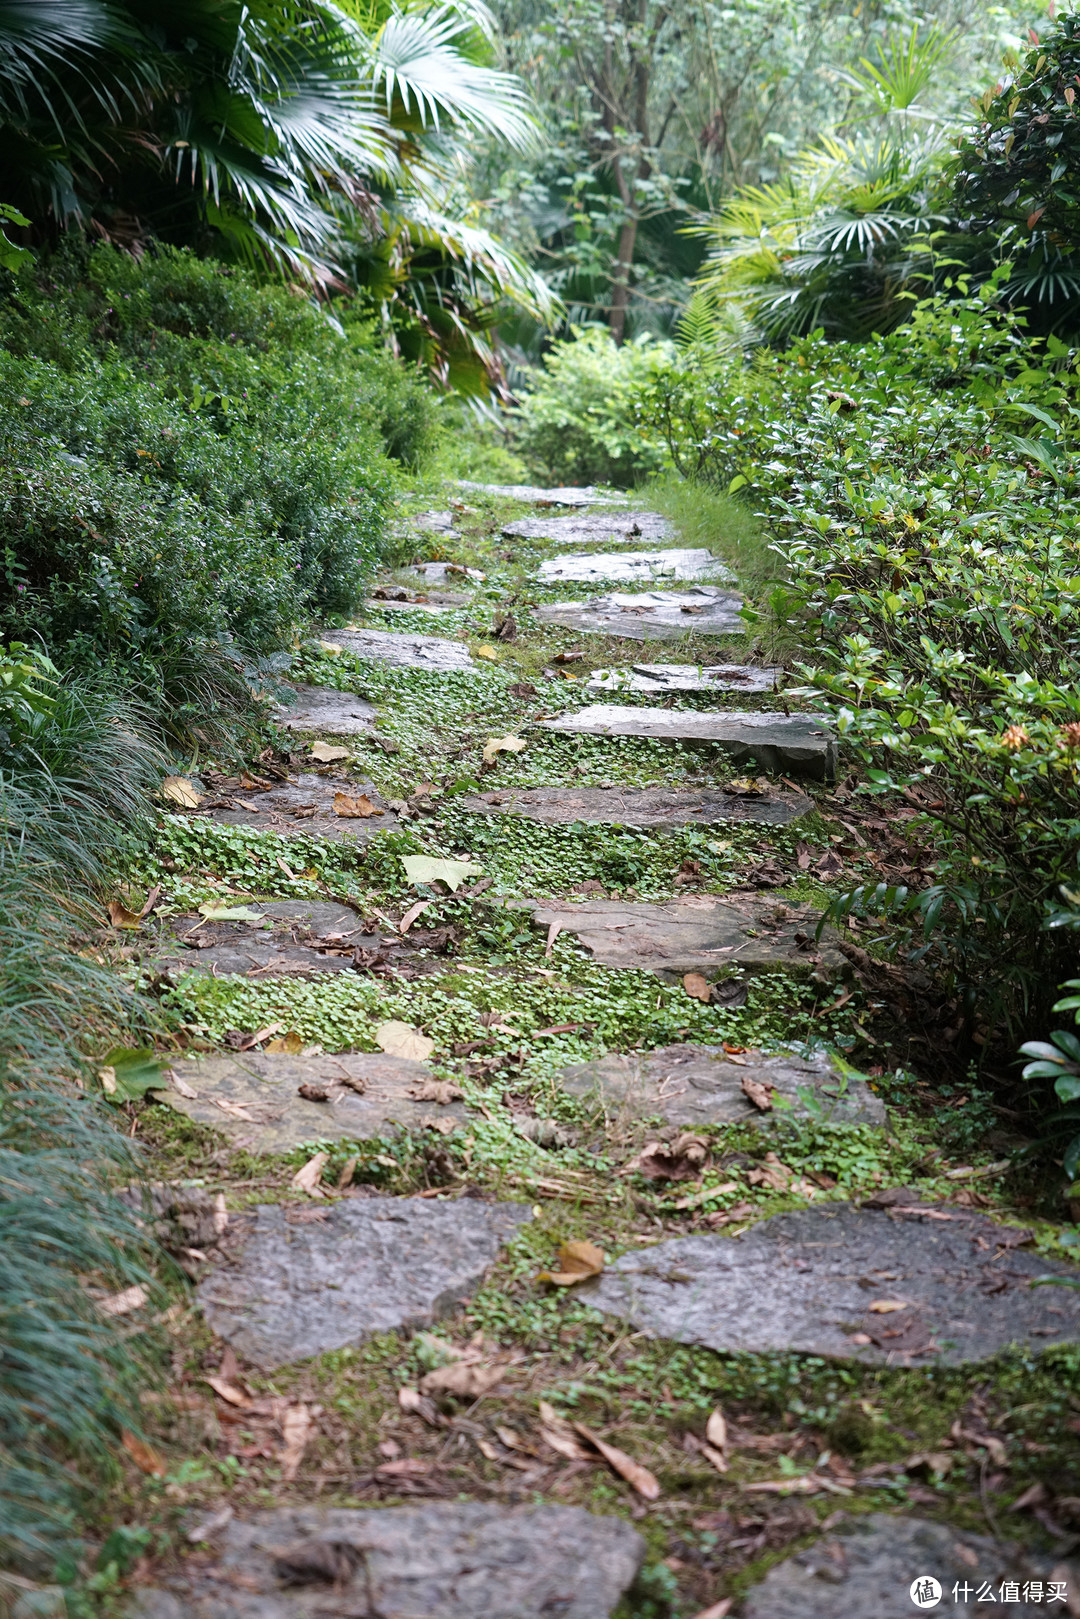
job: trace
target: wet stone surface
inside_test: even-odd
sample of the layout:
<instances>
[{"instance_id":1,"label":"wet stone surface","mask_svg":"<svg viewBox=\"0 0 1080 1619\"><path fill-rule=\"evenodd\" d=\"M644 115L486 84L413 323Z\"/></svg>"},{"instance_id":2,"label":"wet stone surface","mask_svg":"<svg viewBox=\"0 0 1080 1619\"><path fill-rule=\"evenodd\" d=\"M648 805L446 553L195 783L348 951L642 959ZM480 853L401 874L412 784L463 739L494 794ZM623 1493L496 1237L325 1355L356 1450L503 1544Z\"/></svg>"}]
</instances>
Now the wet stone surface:
<instances>
[{"instance_id":1,"label":"wet stone surface","mask_svg":"<svg viewBox=\"0 0 1080 1619\"><path fill-rule=\"evenodd\" d=\"M582 633L613 635L624 639L673 641L689 633L710 636L745 634L746 626L739 614L743 599L738 593L700 584L681 592L655 590L631 594L616 592L586 601L543 604L533 610L538 622L560 625Z\"/></svg>"},{"instance_id":2,"label":"wet stone surface","mask_svg":"<svg viewBox=\"0 0 1080 1619\"><path fill-rule=\"evenodd\" d=\"M218 976L236 973L255 980L274 977L310 977L333 972L388 969L390 974L413 947L413 939L402 940L378 931L348 907L332 902L297 900L237 903L237 907L253 913L252 918L203 918L196 914L168 917L159 926L159 933L139 939L151 967L158 972L200 971ZM412 968L411 977L419 970L436 970L433 960ZM416 944L423 944L422 932L414 936Z\"/></svg>"},{"instance_id":3,"label":"wet stone surface","mask_svg":"<svg viewBox=\"0 0 1080 1619\"><path fill-rule=\"evenodd\" d=\"M275 717L279 725L288 730L303 732L326 732L341 736L365 734L371 730L377 712L371 704L352 694L322 687L301 685L290 688L296 696L277 706Z\"/></svg>"},{"instance_id":4,"label":"wet stone surface","mask_svg":"<svg viewBox=\"0 0 1080 1619\"><path fill-rule=\"evenodd\" d=\"M639 510L627 510L618 508L579 515L562 516L556 515L518 520L505 526L502 531L504 537L542 540L559 545L587 546L609 543L629 543L639 540L653 543L673 539L674 531L670 523L655 514Z\"/></svg>"},{"instance_id":5,"label":"wet stone surface","mask_svg":"<svg viewBox=\"0 0 1080 1619\"><path fill-rule=\"evenodd\" d=\"M459 480L457 487L506 499L511 499L542 506L584 507L593 506L617 506L625 504L625 497L615 494L601 492L592 486L562 486L547 488L535 486L490 484Z\"/></svg>"},{"instance_id":6,"label":"wet stone surface","mask_svg":"<svg viewBox=\"0 0 1080 1619\"><path fill-rule=\"evenodd\" d=\"M928 1520L875 1513L843 1518L820 1541L775 1565L761 1582L748 1592L741 1611L744 1619L896 1619L909 1619L917 1610L908 1592L915 1578L931 1576L943 1589L940 1611L960 1619L972 1619L995 1611L1004 1581L1019 1583L1021 1598L1002 1609L1012 1619L1033 1619L1046 1613L1045 1584L1055 1569L1054 1559L1002 1545L989 1538ZM1023 1587L1034 1579L1045 1586L1039 1602L1023 1600ZM977 1602L974 1595L989 1582L995 1609ZM1077 1569L1067 1570L1074 1590Z\"/></svg>"},{"instance_id":7,"label":"wet stone surface","mask_svg":"<svg viewBox=\"0 0 1080 1619\"><path fill-rule=\"evenodd\" d=\"M365 628L326 632L326 641L359 658L386 663L394 667L413 667L444 671L474 671L475 666L466 646L462 643L435 637Z\"/></svg>"},{"instance_id":8,"label":"wet stone surface","mask_svg":"<svg viewBox=\"0 0 1080 1619\"><path fill-rule=\"evenodd\" d=\"M642 827L656 827L744 822L783 826L814 809L812 801L803 794L784 790L742 795L711 788L704 789L669 787L635 788L621 785L609 787L502 789L466 798L463 807L477 813L512 814L547 824L563 824L579 821Z\"/></svg>"},{"instance_id":9,"label":"wet stone surface","mask_svg":"<svg viewBox=\"0 0 1080 1619\"><path fill-rule=\"evenodd\" d=\"M809 1057L748 1051L732 1058L722 1047L680 1044L626 1055L610 1053L599 1059L567 1068L558 1077L558 1084L571 1095L602 1105L608 1114L629 1119L657 1116L669 1123L686 1127L734 1122L765 1124L788 1118L819 1117L834 1123L885 1125L886 1108L862 1079L843 1076L824 1052ZM773 1111L763 1111L752 1103L743 1087L746 1080L773 1092Z\"/></svg>"},{"instance_id":10,"label":"wet stone surface","mask_svg":"<svg viewBox=\"0 0 1080 1619\"><path fill-rule=\"evenodd\" d=\"M198 1285L198 1299L211 1329L262 1370L268 1370L359 1342L377 1333L428 1326L474 1292L505 1242L530 1215L528 1206L466 1199L451 1201L377 1197L343 1201L290 1216L283 1206L259 1205L233 1262L210 1270Z\"/></svg>"},{"instance_id":11,"label":"wet stone surface","mask_svg":"<svg viewBox=\"0 0 1080 1619\"><path fill-rule=\"evenodd\" d=\"M574 555L544 561L537 572L542 583L563 582L598 583L602 582L643 583L665 579L681 580L720 579L734 584L734 575L705 548Z\"/></svg>"},{"instance_id":12,"label":"wet stone surface","mask_svg":"<svg viewBox=\"0 0 1080 1619\"><path fill-rule=\"evenodd\" d=\"M678 742L711 743L721 748L737 766L746 763L776 774L794 774L813 780L830 780L837 774L837 745L834 738L811 716L766 712L760 713L715 711L703 713L673 709L596 704L579 711L541 722L545 729L572 734L631 736Z\"/></svg>"},{"instance_id":13,"label":"wet stone surface","mask_svg":"<svg viewBox=\"0 0 1080 1619\"><path fill-rule=\"evenodd\" d=\"M173 1072L183 1091L171 1083L158 1097L191 1119L223 1131L239 1147L258 1153L287 1152L304 1143L347 1139L361 1141L396 1135L401 1130L466 1123L467 1113L461 1102L439 1103L440 1088L424 1064L380 1052L309 1056L254 1051L233 1056L216 1054L173 1060ZM309 1099L312 1092L326 1094L326 1101ZM299 1093L301 1085L309 1089L307 1098Z\"/></svg>"},{"instance_id":14,"label":"wet stone surface","mask_svg":"<svg viewBox=\"0 0 1080 1619\"><path fill-rule=\"evenodd\" d=\"M193 819L205 818L222 825L255 827L288 836L305 835L332 842L352 840L362 843L378 831L396 826L397 818L370 783L303 772L296 777L267 789L241 788L206 798L189 816ZM335 799L348 809L364 808L362 798L378 813L340 815L334 808Z\"/></svg>"},{"instance_id":15,"label":"wet stone surface","mask_svg":"<svg viewBox=\"0 0 1080 1619\"><path fill-rule=\"evenodd\" d=\"M644 1541L629 1524L617 1518L593 1516L580 1508L551 1505L516 1507L458 1500L368 1510L289 1508L260 1514L248 1521L233 1519L219 1537L213 1563L190 1567L170 1580L171 1589L144 1590L127 1606L128 1619L489 1619L606 1619L637 1573L644 1554Z\"/></svg>"},{"instance_id":16,"label":"wet stone surface","mask_svg":"<svg viewBox=\"0 0 1080 1619\"><path fill-rule=\"evenodd\" d=\"M1050 1274L1080 1278L1079 1272L1016 1246L1017 1232L960 1208L913 1203L882 1210L835 1204L773 1216L736 1239L704 1234L673 1240L619 1259L582 1298L593 1307L626 1320L649 1336L726 1351L795 1352L889 1364L976 1363L1017 1344L1033 1350L1080 1341L1080 1293L1068 1287L1030 1286L1033 1277Z\"/></svg>"},{"instance_id":17,"label":"wet stone surface","mask_svg":"<svg viewBox=\"0 0 1080 1619\"><path fill-rule=\"evenodd\" d=\"M626 691L644 694L660 694L674 692L718 692L763 693L773 691L782 672L780 668L733 664L703 666L690 664L677 665L637 664L629 667L594 670L588 682L588 689L616 693Z\"/></svg>"},{"instance_id":18,"label":"wet stone surface","mask_svg":"<svg viewBox=\"0 0 1080 1619\"><path fill-rule=\"evenodd\" d=\"M732 966L757 971L797 967L839 969L845 964L832 929L825 930L820 941L813 940L820 913L807 906L780 903L752 896L730 895L722 899L711 896L689 896L655 904L591 899L581 904L512 902L532 909L534 925L542 929L558 928L579 938L599 965L652 971L670 981L695 971L712 980Z\"/></svg>"}]
</instances>

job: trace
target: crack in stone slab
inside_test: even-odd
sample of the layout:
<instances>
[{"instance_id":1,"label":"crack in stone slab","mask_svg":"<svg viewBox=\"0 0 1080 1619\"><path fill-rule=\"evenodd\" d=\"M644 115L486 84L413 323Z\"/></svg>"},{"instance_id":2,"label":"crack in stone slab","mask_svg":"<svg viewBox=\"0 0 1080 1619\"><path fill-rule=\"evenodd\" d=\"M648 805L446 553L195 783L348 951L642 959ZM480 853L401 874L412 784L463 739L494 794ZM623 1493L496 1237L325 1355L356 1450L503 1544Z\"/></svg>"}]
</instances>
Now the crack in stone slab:
<instances>
[{"instance_id":1,"label":"crack in stone slab","mask_svg":"<svg viewBox=\"0 0 1080 1619\"><path fill-rule=\"evenodd\" d=\"M562 1070L555 1081L568 1093L580 1099L601 1104L608 1113L630 1121L658 1115L670 1124L687 1127L735 1122L765 1125L791 1118L819 1117L833 1123L883 1125L887 1122L886 1108L861 1077L847 1074L823 1052L809 1057L748 1051L732 1058L722 1046L678 1044L643 1052L615 1053ZM750 1101L742 1086L745 1079L775 1090L774 1112L762 1112Z\"/></svg>"},{"instance_id":2,"label":"crack in stone slab","mask_svg":"<svg viewBox=\"0 0 1080 1619\"><path fill-rule=\"evenodd\" d=\"M424 1064L380 1052L309 1056L254 1051L235 1055L221 1053L172 1059L172 1070L194 1097L177 1090L173 1080L157 1095L160 1100L199 1123L209 1125L233 1139L236 1145L257 1153L286 1153L305 1143L345 1140L362 1141L393 1137L405 1130L425 1128L432 1121L465 1125L469 1116L460 1102L440 1104L411 1095L434 1077ZM302 1084L327 1091L329 1101L312 1101L298 1094ZM348 1086L347 1079L364 1086L362 1095Z\"/></svg>"},{"instance_id":3,"label":"crack in stone slab","mask_svg":"<svg viewBox=\"0 0 1080 1619\"><path fill-rule=\"evenodd\" d=\"M1080 1341L1080 1293L1067 1287L1030 1286L1034 1277L1050 1274L1080 1280L1080 1271L1008 1245L1011 1232L975 1212L931 1204L878 1211L837 1203L773 1216L737 1238L697 1234L622 1257L579 1297L598 1311L619 1317L651 1337L702 1345L719 1351L803 1353L882 1364L924 1364L929 1360L957 1365L983 1361L1018 1344L1029 1351ZM904 1308L875 1315L870 1306L887 1300Z\"/></svg>"},{"instance_id":4,"label":"crack in stone slab","mask_svg":"<svg viewBox=\"0 0 1080 1619\"><path fill-rule=\"evenodd\" d=\"M234 1260L205 1274L198 1286L198 1299L211 1329L264 1372L359 1342L378 1333L426 1327L472 1294L505 1244L531 1215L529 1206L464 1199L450 1201L381 1197L330 1204L323 1218L304 1224L290 1223L282 1205L260 1205L255 1209L250 1233Z\"/></svg>"},{"instance_id":5,"label":"crack in stone slab","mask_svg":"<svg viewBox=\"0 0 1080 1619\"><path fill-rule=\"evenodd\" d=\"M573 555L544 561L537 572L541 582L616 583L641 583L666 579L679 580L718 579L734 585L736 576L723 563L719 562L704 548L681 549Z\"/></svg>"},{"instance_id":6,"label":"crack in stone slab","mask_svg":"<svg viewBox=\"0 0 1080 1619\"><path fill-rule=\"evenodd\" d=\"M668 541L675 536L670 522L656 514L642 510L619 510L593 511L584 515L556 515L521 519L507 524L502 531L504 537L546 541L553 544L583 546L641 540L648 542Z\"/></svg>"},{"instance_id":7,"label":"crack in stone slab","mask_svg":"<svg viewBox=\"0 0 1080 1619\"><path fill-rule=\"evenodd\" d=\"M543 604L533 610L538 623L554 624L583 633L612 635L622 639L674 641L688 634L712 636L746 634L746 624L739 614L744 599L737 593L702 584L681 592L655 590L631 594L616 592L586 601Z\"/></svg>"},{"instance_id":8,"label":"crack in stone slab","mask_svg":"<svg viewBox=\"0 0 1080 1619\"><path fill-rule=\"evenodd\" d=\"M734 691L748 693L773 692L783 671L780 667L733 664L718 665L670 664L636 664L628 667L595 669L588 680L587 689L615 693L626 691L645 694L658 694L674 692L699 692Z\"/></svg>"},{"instance_id":9,"label":"crack in stone slab","mask_svg":"<svg viewBox=\"0 0 1080 1619\"><path fill-rule=\"evenodd\" d=\"M711 743L722 749L737 766L753 761L757 767L775 774L797 774L817 781L834 779L839 758L836 740L815 717L797 714L711 711L704 713L688 710L597 704L541 722L543 729L579 735L627 736L686 743Z\"/></svg>"},{"instance_id":10,"label":"crack in stone slab","mask_svg":"<svg viewBox=\"0 0 1080 1619\"><path fill-rule=\"evenodd\" d=\"M579 821L642 827L656 827L744 822L783 826L814 809L813 801L801 793L776 791L760 795L726 793L719 789L666 787L636 788L620 785L603 788L509 788L464 798L462 807L474 813L511 814L546 824L565 824Z\"/></svg>"},{"instance_id":11,"label":"crack in stone slab","mask_svg":"<svg viewBox=\"0 0 1080 1619\"><path fill-rule=\"evenodd\" d=\"M290 1507L231 1521L223 1533L220 1553L209 1566L205 1559L170 1577L168 1587L138 1592L125 1609L128 1619L408 1619L607 1619L638 1573L646 1548L640 1535L623 1519L593 1515L580 1508L545 1504L515 1507L483 1502L448 1501L370 1509ZM345 1576L290 1586L277 1570L290 1548L317 1548L321 1542Z\"/></svg>"}]
</instances>

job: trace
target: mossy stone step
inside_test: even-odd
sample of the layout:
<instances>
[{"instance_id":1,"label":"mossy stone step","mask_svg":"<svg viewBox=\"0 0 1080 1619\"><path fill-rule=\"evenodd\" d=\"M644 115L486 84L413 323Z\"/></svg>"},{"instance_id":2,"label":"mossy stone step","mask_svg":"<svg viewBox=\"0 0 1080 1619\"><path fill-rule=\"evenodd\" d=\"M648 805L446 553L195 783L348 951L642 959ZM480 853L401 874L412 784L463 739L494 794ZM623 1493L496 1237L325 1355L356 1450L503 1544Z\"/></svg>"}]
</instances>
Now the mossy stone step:
<instances>
[{"instance_id":1,"label":"mossy stone step","mask_svg":"<svg viewBox=\"0 0 1080 1619\"><path fill-rule=\"evenodd\" d=\"M597 704L541 722L545 730L580 735L636 737L683 743L711 744L722 750L737 766L752 764L774 774L795 774L811 780L830 780L835 777L838 759L837 741L815 716L774 712L701 712L674 709Z\"/></svg>"},{"instance_id":2,"label":"mossy stone step","mask_svg":"<svg viewBox=\"0 0 1080 1619\"><path fill-rule=\"evenodd\" d=\"M268 788L239 786L206 799L194 810L181 812L193 819L208 819L219 825L253 827L291 837L302 835L328 842L364 842L376 832L397 826L397 817L370 782L352 780L344 776L305 772ZM337 813L335 799L342 810L365 810L364 798L375 813Z\"/></svg>"},{"instance_id":3,"label":"mossy stone step","mask_svg":"<svg viewBox=\"0 0 1080 1619\"><path fill-rule=\"evenodd\" d=\"M168 1579L168 1587L139 1591L125 1608L129 1619L392 1619L606 1619L636 1576L646 1550L641 1536L621 1518L595 1516L580 1508L555 1505L510 1506L458 1500L369 1509L290 1507L233 1519L224 1527L212 1558L202 1557Z\"/></svg>"},{"instance_id":4,"label":"mossy stone step","mask_svg":"<svg viewBox=\"0 0 1080 1619\"><path fill-rule=\"evenodd\" d=\"M677 1044L644 1052L614 1053L563 1070L557 1077L557 1085L574 1097L601 1105L608 1114L627 1122L653 1116L682 1127L738 1122L760 1125L790 1118L818 1117L831 1123L885 1125L885 1106L860 1076L851 1075L824 1052L805 1057L789 1053L767 1054L757 1051L729 1054L723 1046ZM747 1095L745 1081L764 1088L773 1096L772 1111L761 1110Z\"/></svg>"},{"instance_id":5,"label":"mossy stone step","mask_svg":"<svg viewBox=\"0 0 1080 1619\"><path fill-rule=\"evenodd\" d=\"M466 797L462 806L474 813L511 814L545 824L584 822L654 828L745 822L776 826L785 825L814 809L813 801L798 792L778 789L760 793L731 793L711 788L652 787L638 788L621 785L608 787L554 788L509 788Z\"/></svg>"},{"instance_id":6,"label":"mossy stone step","mask_svg":"<svg viewBox=\"0 0 1080 1619\"><path fill-rule=\"evenodd\" d=\"M198 1301L211 1328L242 1356L265 1371L360 1342L378 1333L426 1327L472 1294L506 1242L531 1215L529 1206L461 1198L453 1201L359 1196L323 1206L259 1205L249 1217L233 1262L208 1271L198 1285Z\"/></svg>"},{"instance_id":7,"label":"mossy stone step","mask_svg":"<svg viewBox=\"0 0 1080 1619\"><path fill-rule=\"evenodd\" d=\"M325 642L361 659L384 663L392 667L429 669L439 672L476 672L476 667L465 644L443 638L369 628L350 628L343 630L323 632Z\"/></svg>"},{"instance_id":8,"label":"mossy stone step","mask_svg":"<svg viewBox=\"0 0 1080 1619\"><path fill-rule=\"evenodd\" d=\"M579 633L609 635L624 639L674 641L687 635L724 636L745 634L746 624L739 614L744 601L738 593L707 585L694 585L683 591L643 591L632 594L617 592L587 600L542 604L533 610L538 623L557 625Z\"/></svg>"},{"instance_id":9,"label":"mossy stone step","mask_svg":"<svg viewBox=\"0 0 1080 1619\"><path fill-rule=\"evenodd\" d=\"M325 733L342 736L361 735L371 732L377 711L371 704L353 694L324 687L297 685L291 687L289 697L275 708L275 720L285 729L296 732Z\"/></svg>"},{"instance_id":10,"label":"mossy stone step","mask_svg":"<svg viewBox=\"0 0 1080 1619\"><path fill-rule=\"evenodd\" d=\"M663 550L577 554L544 561L537 571L542 583L564 582L591 583L644 583L666 579L681 580L718 579L734 584L735 576L704 547Z\"/></svg>"},{"instance_id":11,"label":"mossy stone step","mask_svg":"<svg viewBox=\"0 0 1080 1619\"><path fill-rule=\"evenodd\" d=\"M156 931L140 937L140 948L156 971L204 971L214 975L239 974L257 980L274 977L305 977L352 970L358 965L392 965L424 945L421 931L402 940L394 934L366 930L362 918L350 908L330 901L294 900L223 903L222 909L248 912L244 917L186 915L167 918ZM425 961L415 964L418 971L437 970L437 963Z\"/></svg>"},{"instance_id":12,"label":"mossy stone step","mask_svg":"<svg viewBox=\"0 0 1080 1619\"><path fill-rule=\"evenodd\" d=\"M592 486L560 486L549 488L537 486L480 483L466 480L457 480L457 487L500 498L543 507L558 506L573 508L585 508L590 506L617 507L625 505L628 497L600 490Z\"/></svg>"},{"instance_id":13,"label":"mossy stone step","mask_svg":"<svg viewBox=\"0 0 1080 1619\"><path fill-rule=\"evenodd\" d=\"M595 669L590 676L586 689L613 693L626 692L649 694L716 692L763 693L775 690L783 670L777 667L736 664L710 665L680 664L636 664L628 667Z\"/></svg>"},{"instance_id":14,"label":"mossy stone step","mask_svg":"<svg viewBox=\"0 0 1080 1619\"><path fill-rule=\"evenodd\" d=\"M439 1103L439 1088L425 1064L381 1052L310 1056L253 1051L241 1054L214 1053L173 1059L166 1088L156 1094L158 1099L197 1122L211 1126L233 1139L234 1145L256 1153L287 1153L306 1143L393 1137L402 1131L465 1124L468 1116L461 1102ZM310 1091L325 1093L325 1101L310 1099ZM309 1089L309 1096L300 1095L301 1085Z\"/></svg>"},{"instance_id":15,"label":"mossy stone step","mask_svg":"<svg viewBox=\"0 0 1080 1619\"><path fill-rule=\"evenodd\" d=\"M1072 1286L1032 1286L1033 1279L1048 1275L1080 1282L1080 1270L1025 1251L1018 1244L1026 1235L971 1211L932 1203L878 1209L835 1203L773 1216L737 1238L706 1234L672 1240L621 1258L578 1295L592 1307L626 1321L648 1336L733 1352L798 1353L892 1365L980 1362L1016 1346L1028 1353L1064 1343L1080 1343L1080 1293Z\"/></svg>"}]
</instances>

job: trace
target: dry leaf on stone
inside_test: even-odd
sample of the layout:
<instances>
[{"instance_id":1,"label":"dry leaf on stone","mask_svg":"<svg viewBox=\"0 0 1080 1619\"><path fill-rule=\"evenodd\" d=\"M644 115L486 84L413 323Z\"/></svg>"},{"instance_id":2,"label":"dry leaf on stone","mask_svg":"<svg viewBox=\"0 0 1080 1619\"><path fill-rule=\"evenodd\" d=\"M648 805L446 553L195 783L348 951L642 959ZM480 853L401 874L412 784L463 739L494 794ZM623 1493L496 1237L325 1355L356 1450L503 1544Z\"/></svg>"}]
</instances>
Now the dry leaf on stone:
<instances>
[{"instance_id":1,"label":"dry leaf on stone","mask_svg":"<svg viewBox=\"0 0 1080 1619\"><path fill-rule=\"evenodd\" d=\"M869 1311L876 1314L887 1314L904 1310L908 1308L908 1302L892 1299L871 1301L868 1307Z\"/></svg>"},{"instance_id":2,"label":"dry leaf on stone","mask_svg":"<svg viewBox=\"0 0 1080 1619\"><path fill-rule=\"evenodd\" d=\"M649 1180L668 1180L677 1181L695 1179L704 1167L708 1158L708 1144L703 1137L685 1131L672 1143L657 1141L647 1143L636 1158L626 1165L625 1173L636 1171Z\"/></svg>"},{"instance_id":3,"label":"dry leaf on stone","mask_svg":"<svg viewBox=\"0 0 1080 1619\"><path fill-rule=\"evenodd\" d=\"M433 1370L421 1379L419 1387L423 1394L448 1394L468 1399L477 1399L487 1394L499 1384L504 1374L504 1368L497 1365L470 1362L462 1360Z\"/></svg>"},{"instance_id":4,"label":"dry leaf on stone","mask_svg":"<svg viewBox=\"0 0 1080 1619\"><path fill-rule=\"evenodd\" d=\"M562 1244L557 1252L558 1268L555 1272L541 1272L536 1279L564 1287L570 1287L601 1273L605 1263L603 1251L590 1242L583 1240L573 1240Z\"/></svg>"},{"instance_id":5,"label":"dry leaf on stone","mask_svg":"<svg viewBox=\"0 0 1080 1619\"><path fill-rule=\"evenodd\" d=\"M311 745L311 754L313 759L321 763L332 763L350 758L350 749L331 745L322 741L317 741Z\"/></svg>"},{"instance_id":6,"label":"dry leaf on stone","mask_svg":"<svg viewBox=\"0 0 1080 1619\"><path fill-rule=\"evenodd\" d=\"M307 1405L301 1403L287 1407L281 1422L283 1445L281 1456L281 1478L286 1482L294 1480L299 1470L305 1449L316 1433L316 1425L313 1412Z\"/></svg>"},{"instance_id":7,"label":"dry leaf on stone","mask_svg":"<svg viewBox=\"0 0 1080 1619\"><path fill-rule=\"evenodd\" d=\"M430 900L421 900L415 902L404 914L398 924L398 931L400 935L404 936L413 924L434 902Z\"/></svg>"},{"instance_id":8,"label":"dry leaf on stone","mask_svg":"<svg viewBox=\"0 0 1080 1619\"><path fill-rule=\"evenodd\" d=\"M198 1092L174 1071L170 1070L162 1076L168 1077L172 1086L178 1094L186 1099L198 1099Z\"/></svg>"},{"instance_id":9,"label":"dry leaf on stone","mask_svg":"<svg viewBox=\"0 0 1080 1619\"><path fill-rule=\"evenodd\" d=\"M322 1172L329 1156L325 1151L314 1154L292 1178L291 1182L293 1186L314 1196L323 1196L319 1188Z\"/></svg>"},{"instance_id":10,"label":"dry leaf on stone","mask_svg":"<svg viewBox=\"0 0 1080 1619\"><path fill-rule=\"evenodd\" d=\"M184 808L196 808L201 801L202 796L187 778L171 775L164 778L161 788L161 793L164 798Z\"/></svg>"},{"instance_id":11,"label":"dry leaf on stone","mask_svg":"<svg viewBox=\"0 0 1080 1619\"><path fill-rule=\"evenodd\" d=\"M646 1500L653 1501L658 1499L661 1493L659 1483L652 1473L621 1450L609 1444L580 1422L575 1422L573 1426L576 1432L595 1448L614 1471L631 1485L634 1490Z\"/></svg>"},{"instance_id":12,"label":"dry leaf on stone","mask_svg":"<svg viewBox=\"0 0 1080 1619\"><path fill-rule=\"evenodd\" d=\"M291 1031L282 1036L270 1039L266 1042L265 1050L270 1053L297 1055L303 1050L303 1037L295 1031Z\"/></svg>"},{"instance_id":13,"label":"dry leaf on stone","mask_svg":"<svg viewBox=\"0 0 1080 1619\"><path fill-rule=\"evenodd\" d=\"M712 987L702 974L695 972L691 972L684 975L682 981L683 988L689 995L707 1004L711 1001Z\"/></svg>"},{"instance_id":14,"label":"dry leaf on stone","mask_svg":"<svg viewBox=\"0 0 1080 1619\"><path fill-rule=\"evenodd\" d=\"M334 813L341 818L365 818L384 815L383 809L375 806L365 794L354 796L339 791L334 794L333 803Z\"/></svg>"},{"instance_id":15,"label":"dry leaf on stone","mask_svg":"<svg viewBox=\"0 0 1080 1619\"><path fill-rule=\"evenodd\" d=\"M129 1430L123 1429L121 1433L121 1440L124 1449L138 1468L148 1476L163 1477L167 1470L165 1461L155 1449Z\"/></svg>"},{"instance_id":16,"label":"dry leaf on stone","mask_svg":"<svg viewBox=\"0 0 1080 1619\"><path fill-rule=\"evenodd\" d=\"M100 1312L108 1316L116 1316L126 1314L145 1305L148 1299L147 1288L137 1284L110 1296L97 1301L97 1307Z\"/></svg>"},{"instance_id":17,"label":"dry leaf on stone","mask_svg":"<svg viewBox=\"0 0 1080 1619\"><path fill-rule=\"evenodd\" d=\"M444 859L422 855L402 857L402 863L408 880L413 884L443 881L451 892L456 892L464 881L482 875L482 869L469 861Z\"/></svg>"},{"instance_id":18,"label":"dry leaf on stone","mask_svg":"<svg viewBox=\"0 0 1080 1619\"><path fill-rule=\"evenodd\" d=\"M435 1048L435 1042L405 1023L398 1020L388 1020L377 1027L374 1032L375 1041L382 1051L393 1056L424 1062L430 1057Z\"/></svg>"},{"instance_id":19,"label":"dry leaf on stone","mask_svg":"<svg viewBox=\"0 0 1080 1619\"><path fill-rule=\"evenodd\" d=\"M511 734L500 738L490 738L483 748L483 758L485 763L493 764L498 754L503 752L518 753L524 750L527 745L526 740Z\"/></svg>"},{"instance_id":20,"label":"dry leaf on stone","mask_svg":"<svg viewBox=\"0 0 1080 1619\"><path fill-rule=\"evenodd\" d=\"M297 1088L297 1094L304 1099L316 1103L329 1103L330 1095L326 1087L309 1082L303 1082Z\"/></svg>"},{"instance_id":21,"label":"dry leaf on stone","mask_svg":"<svg viewBox=\"0 0 1080 1619\"><path fill-rule=\"evenodd\" d=\"M772 1110L775 1093L775 1088L756 1081L746 1075L741 1078L741 1089L753 1106L764 1112Z\"/></svg>"},{"instance_id":22,"label":"dry leaf on stone","mask_svg":"<svg viewBox=\"0 0 1080 1619\"><path fill-rule=\"evenodd\" d=\"M447 1105L463 1098L464 1092L452 1082L433 1079L421 1083L411 1089L409 1093L410 1098L417 1101L433 1101L441 1105Z\"/></svg>"}]
</instances>

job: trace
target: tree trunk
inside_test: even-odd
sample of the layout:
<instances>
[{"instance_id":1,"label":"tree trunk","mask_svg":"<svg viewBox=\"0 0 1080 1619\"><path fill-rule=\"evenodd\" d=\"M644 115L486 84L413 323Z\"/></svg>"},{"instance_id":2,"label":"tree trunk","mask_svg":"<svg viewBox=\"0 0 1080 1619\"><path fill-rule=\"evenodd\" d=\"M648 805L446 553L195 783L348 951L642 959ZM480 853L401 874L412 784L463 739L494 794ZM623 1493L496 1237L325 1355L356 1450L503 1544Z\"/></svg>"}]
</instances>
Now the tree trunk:
<instances>
[{"instance_id":1,"label":"tree trunk","mask_svg":"<svg viewBox=\"0 0 1080 1619\"><path fill-rule=\"evenodd\" d=\"M629 300L629 281L635 249L638 219L635 213L625 220L620 231L613 281L609 325L614 342L621 347L624 340L627 311Z\"/></svg>"}]
</instances>

